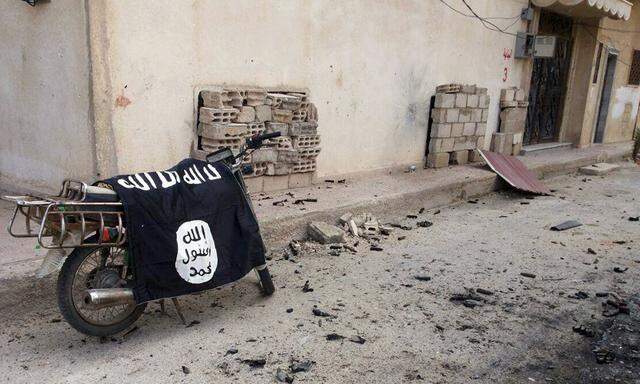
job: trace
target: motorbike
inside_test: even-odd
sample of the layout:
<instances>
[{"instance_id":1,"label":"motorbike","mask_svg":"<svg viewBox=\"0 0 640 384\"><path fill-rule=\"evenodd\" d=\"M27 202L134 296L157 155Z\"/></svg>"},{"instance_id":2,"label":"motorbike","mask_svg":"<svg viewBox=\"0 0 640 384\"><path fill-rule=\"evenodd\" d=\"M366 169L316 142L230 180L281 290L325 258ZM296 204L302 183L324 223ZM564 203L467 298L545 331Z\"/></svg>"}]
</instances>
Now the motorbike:
<instances>
[{"instance_id":1,"label":"motorbike","mask_svg":"<svg viewBox=\"0 0 640 384\"><path fill-rule=\"evenodd\" d=\"M84 334L101 337L113 335L125 330L138 320L148 303L136 304L132 290L135 267L128 255L126 219L122 204L114 190L74 180L65 180L59 193L54 196L25 195L21 196L1 196L16 205L8 226L8 233L15 238L36 238L39 247L48 251L40 271L36 275L42 277L52 270L59 270L57 280L57 299L60 312L66 321L74 328ZM206 156L206 162L220 164L230 169L247 201L254 219L255 212L242 175L252 173L251 164L243 164L243 159L270 139L280 136L280 131L249 137L236 154L229 148L223 148ZM254 268L264 295L272 295L275 290L268 268L265 264ZM16 231L16 222L19 217L24 218L24 229ZM177 300L173 298L178 313L184 322ZM164 301L160 300L161 306L164 311Z\"/></svg>"}]
</instances>

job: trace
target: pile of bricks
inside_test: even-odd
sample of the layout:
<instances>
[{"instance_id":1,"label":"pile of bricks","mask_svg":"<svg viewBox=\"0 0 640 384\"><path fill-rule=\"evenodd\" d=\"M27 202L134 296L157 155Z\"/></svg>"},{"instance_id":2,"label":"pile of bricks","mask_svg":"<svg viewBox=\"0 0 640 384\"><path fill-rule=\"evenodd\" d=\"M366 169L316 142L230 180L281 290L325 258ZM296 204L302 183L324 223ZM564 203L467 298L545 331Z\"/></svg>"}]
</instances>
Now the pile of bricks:
<instances>
[{"instance_id":1,"label":"pile of bricks","mask_svg":"<svg viewBox=\"0 0 640 384\"><path fill-rule=\"evenodd\" d=\"M501 90L500 106L501 107L499 132L493 134L491 146L491 151L507 155L519 155L522 148L523 139L526 123L528 104L526 93L523 89L513 87Z\"/></svg>"},{"instance_id":2,"label":"pile of bricks","mask_svg":"<svg viewBox=\"0 0 640 384\"><path fill-rule=\"evenodd\" d=\"M437 87L433 107L431 111L431 127L428 140L428 151L426 167L439 168L447 166L451 163L458 164L480 161L480 157L476 149L483 147L490 101L486 88L480 88L475 85L445 84Z\"/></svg>"},{"instance_id":3,"label":"pile of bricks","mask_svg":"<svg viewBox=\"0 0 640 384\"><path fill-rule=\"evenodd\" d=\"M276 190L310 185L316 168L316 158L320 151L320 137L317 132L317 108L309 101L308 92L282 89L269 89L254 87L211 87L200 92L197 131L197 142L193 152L194 157L203 159L209 153L227 147L237 153L248 137L258 134L280 131L282 136L265 142L265 146L245 158L243 162L252 165L253 173L245 176L249 188L252 192Z\"/></svg>"}]
</instances>

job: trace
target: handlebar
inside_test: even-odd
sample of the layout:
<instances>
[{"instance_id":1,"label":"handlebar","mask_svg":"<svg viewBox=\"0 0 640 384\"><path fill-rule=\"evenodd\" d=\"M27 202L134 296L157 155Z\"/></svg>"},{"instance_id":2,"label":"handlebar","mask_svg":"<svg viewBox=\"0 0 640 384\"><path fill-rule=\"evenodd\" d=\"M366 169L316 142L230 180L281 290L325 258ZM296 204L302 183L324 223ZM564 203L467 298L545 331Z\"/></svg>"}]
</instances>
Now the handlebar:
<instances>
[{"instance_id":1,"label":"handlebar","mask_svg":"<svg viewBox=\"0 0 640 384\"><path fill-rule=\"evenodd\" d=\"M257 135L253 137L247 139L247 147L251 149L255 149L259 148L264 140L275 138L281 136L281 132L277 131L277 132L268 133L260 135Z\"/></svg>"}]
</instances>

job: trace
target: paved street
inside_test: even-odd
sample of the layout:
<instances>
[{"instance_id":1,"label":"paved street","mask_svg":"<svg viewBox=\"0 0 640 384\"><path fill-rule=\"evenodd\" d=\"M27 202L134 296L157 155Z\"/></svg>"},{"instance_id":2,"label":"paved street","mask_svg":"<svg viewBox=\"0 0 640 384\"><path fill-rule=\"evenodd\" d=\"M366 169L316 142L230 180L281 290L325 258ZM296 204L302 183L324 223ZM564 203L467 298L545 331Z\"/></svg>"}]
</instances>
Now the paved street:
<instances>
[{"instance_id":1,"label":"paved street","mask_svg":"<svg viewBox=\"0 0 640 384\"><path fill-rule=\"evenodd\" d=\"M369 242L360 239L356 253L345 250L335 257L325 245L305 244L299 256L285 260L282 250L272 250L270 265L277 289L273 297L261 298L254 275L250 275L233 285L181 299L189 327L182 325L171 305L167 316L160 315L158 304L151 304L132 332L103 341L81 335L61 320L55 300L55 280L23 277L36 269L37 263L30 254L34 243L0 236L0 272L3 278L0 284L0 381L15 383L162 383L166 382L273 383L278 367L288 373L291 362L313 361L307 372L289 373L296 383L388 383L411 382L438 383L639 383L640 371L640 222L628 220L640 214L640 168L626 162L621 170L604 177L576 175L564 176L545 181L554 191L554 196L530 198L514 192L501 192L453 206L419 212L400 212L380 219L412 226L411 230L397 229L378 244L382 251L371 251ZM574 218L584 226L560 232L551 231L549 227ZM617 314L613 305L602 306L608 300L613 304L627 303L631 315ZM316 307L332 316L319 318L311 312ZM250 367L251 360L266 359L264 367ZM427 220L434 224L426 228L416 227L416 222ZM302 291L306 281L313 292Z\"/></svg>"}]
</instances>

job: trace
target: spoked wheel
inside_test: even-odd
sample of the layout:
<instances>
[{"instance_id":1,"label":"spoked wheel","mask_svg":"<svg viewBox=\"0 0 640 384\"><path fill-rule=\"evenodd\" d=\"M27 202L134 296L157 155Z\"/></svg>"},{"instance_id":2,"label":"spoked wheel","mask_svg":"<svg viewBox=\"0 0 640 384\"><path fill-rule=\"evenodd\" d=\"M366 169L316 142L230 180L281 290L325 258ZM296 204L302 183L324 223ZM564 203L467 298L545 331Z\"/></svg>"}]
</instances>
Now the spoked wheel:
<instances>
[{"instance_id":1,"label":"spoked wheel","mask_svg":"<svg viewBox=\"0 0 640 384\"><path fill-rule=\"evenodd\" d=\"M264 295L268 296L272 295L275 291L275 287L273 283L272 279L267 267L266 266L262 269L255 269L260 281L260 286Z\"/></svg>"},{"instance_id":2,"label":"spoked wheel","mask_svg":"<svg viewBox=\"0 0 640 384\"><path fill-rule=\"evenodd\" d=\"M87 289L113 288L123 288L133 278L125 260L126 249L122 247L102 247L100 248L76 248L67 258L60 272L58 279L58 302L60 311L67 322L77 330L90 336L109 336L125 330L139 318L147 305L125 304L96 309L84 303Z\"/></svg>"}]
</instances>

